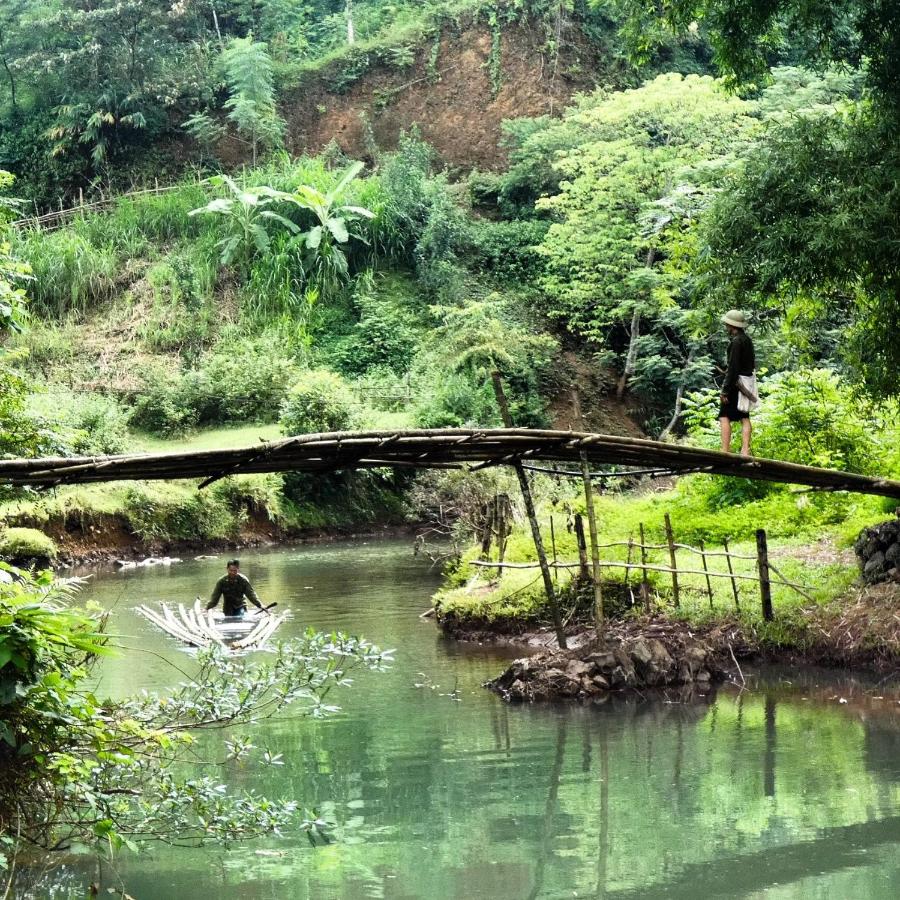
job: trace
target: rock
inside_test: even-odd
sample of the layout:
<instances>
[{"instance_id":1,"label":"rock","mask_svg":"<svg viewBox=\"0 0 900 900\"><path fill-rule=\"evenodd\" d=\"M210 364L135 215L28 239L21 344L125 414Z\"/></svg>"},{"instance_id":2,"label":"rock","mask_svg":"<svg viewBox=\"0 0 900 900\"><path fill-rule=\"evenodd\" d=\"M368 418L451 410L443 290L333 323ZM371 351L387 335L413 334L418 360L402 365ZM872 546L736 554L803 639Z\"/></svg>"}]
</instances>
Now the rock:
<instances>
[{"instance_id":1,"label":"rock","mask_svg":"<svg viewBox=\"0 0 900 900\"><path fill-rule=\"evenodd\" d=\"M596 688L600 690L605 691L609 689L609 682L604 676L600 675L593 675L592 681Z\"/></svg>"},{"instance_id":2,"label":"rock","mask_svg":"<svg viewBox=\"0 0 900 900\"><path fill-rule=\"evenodd\" d=\"M649 646L652 654L653 664L659 668L670 668L673 664L673 660L665 646L659 639L651 639ZM701 651L705 657L705 651Z\"/></svg>"},{"instance_id":3,"label":"rock","mask_svg":"<svg viewBox=\"0 0 900 900\"><path fill-rule=\"evenodd\" d=\"M587 657L587 661L592 663L595 668L602 672L610 672L616 665L616 659L612 652L601 652L592 654Z\"/></svg>"},{"instance_id":4,"label":"rock","mask_svg":"<svg viewBox=\"0 0 900 900\"><path fill-rule=\"evenodd\" d=\"M682 668L682 681L689 681L693 680L695 676L705 665L707 658L707 654L705 650L698 646L692 646L687 648L684 654ZM684 669L687 669L687 677L684 677Z\"/></svg>"},{"instance_id":5,"label":"rock","mask_svg":"<svg viewBox=\"0 0 900 900\"><path fill-rule=\"evenodd\" d=\"M866 580L871 582L877 580L886 572L885 559L885 554L878 550L866 563L863 568L863 575Z\"/></svg>"},{"instance_id":6,"label":"rock","mask_svg":"<svg viewBox=\"0 0 900 900\"><path fill-rule=\"evenodd\" d=\"M569 661L566 667L566 674L571 677L576 678L580 678L589 674L592 668L590 664L581 660L573 659Z\"/></svg>"},{"instance_id":7,"label":"rock","mask_svg":"<svg viewBox=\"0 0 900 900\"><path fill-rule=\"evenodd\" d=\"M650 648L646 642L639 640L632 647L630 651L631 659L640 667L645 667L649 665L653 658L653 654Z\"/></svg>"},{"instance_id":8,"label":"rock","mask_svg":"<svg viewBox=\"0 0 900 900\"><path fill-rule=\"evenodd\" d=\"M697 673L696 678L697 682L709 682L711 679L710 673L707 670L703 669Z\"/></svg>"}]
</instances>

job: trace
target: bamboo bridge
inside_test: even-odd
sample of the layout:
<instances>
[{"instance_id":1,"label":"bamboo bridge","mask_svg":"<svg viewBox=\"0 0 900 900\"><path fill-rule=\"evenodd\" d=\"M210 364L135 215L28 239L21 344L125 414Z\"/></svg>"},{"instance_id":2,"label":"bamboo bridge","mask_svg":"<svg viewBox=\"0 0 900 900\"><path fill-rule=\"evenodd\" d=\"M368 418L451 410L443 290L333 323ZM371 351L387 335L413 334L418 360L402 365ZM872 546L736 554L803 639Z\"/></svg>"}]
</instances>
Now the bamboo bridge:
<instances>
[{"instance_id":1,"label":"bamboo bridge","mask_svg":"<svg viewBox=\"0 0 900 900\"><path fill-rule=\"evenodd\" d=\"M747 458L727 453L650 440L585 432L510 428L331 432L299 435L244 448L141 454L0 460L0 484L46 488L103 481L162 479L201 479L201 488L229 475L289 471L326 474L344 470L387 467L479 470L498 465L524 466L527 461L542 460L558 464L640 467L656 473L686 474L698 472L797 485L820 491L849 491L900 499L900 481L762 458ZM551 473L581 477L580 472L554 468ZM610 473L599 472L594 475L602 479ZM627 470L615 474L640 474Z\"/></svg>"}]
</instances>

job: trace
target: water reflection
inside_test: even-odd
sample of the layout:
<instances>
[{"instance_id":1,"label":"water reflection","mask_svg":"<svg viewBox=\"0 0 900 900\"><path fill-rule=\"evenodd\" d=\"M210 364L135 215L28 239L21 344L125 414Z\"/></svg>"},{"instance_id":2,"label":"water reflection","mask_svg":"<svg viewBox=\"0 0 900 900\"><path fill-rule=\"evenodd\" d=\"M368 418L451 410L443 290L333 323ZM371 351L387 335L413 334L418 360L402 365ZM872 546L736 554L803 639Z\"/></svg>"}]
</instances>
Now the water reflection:
<instances>
[{"instance_id":1,"label":"water reflection","mask_svg":"<svg viewBox=\"0 0 900 900\"><path fill-rule=\"evenodd\" d=\"M318 722L286 719L261 725L253 740L285 755L285 766L276 770L233 764L226 773L229 784L315 804L341 826L339 842L313 851L302 839L232 849L174 852L156 849L118 865L128 893L140 900L201 896L227 898L480 898L797 896L893 897L900 895L899 721L883 701L837 703L836 694L854 697L846 684L825 680L754 685L752 691L723 690L685 703L677 694L656 701L617 700L591 707L508 707L479 686L503 664L491 649L472 652L438 638L432 625L418 620L437 579L400 544L357 544L260 554L243 562L263 598L295 606L293 627L342 627L398 649L396 666L384 676L366 676L344 697L341 716ZM221 565L216 561L186 564L173 570L97 579L91 596L117 606L115 625L136 643L184 666L190 659L128 611L131 606L151 599L193 597ZM160 657L134 654L106 665L103 684L118 693L179 678ZM57 897L81 896L94 871L75 864L69 888L61 884Z\"/></svg>"}]
</instances>

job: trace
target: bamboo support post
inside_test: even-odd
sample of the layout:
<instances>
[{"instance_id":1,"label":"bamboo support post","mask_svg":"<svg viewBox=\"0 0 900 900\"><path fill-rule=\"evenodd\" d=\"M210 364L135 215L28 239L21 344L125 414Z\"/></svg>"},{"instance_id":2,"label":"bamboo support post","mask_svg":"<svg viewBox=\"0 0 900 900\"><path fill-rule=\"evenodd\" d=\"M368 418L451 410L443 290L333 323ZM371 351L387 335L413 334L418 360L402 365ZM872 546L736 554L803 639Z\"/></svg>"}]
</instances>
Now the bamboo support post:
<instances>
[{"instance_id":1,"label":"bamboo support post","mask_svg":"<svg viewBox=\"0 0 900 900\"><path fill-rule=\"evenodd\" d=\"M553 575L554 573L554 581L558 583L558 568L555 567L557 562L558 562L554 520L552 513L550 519L551 549L554 566Z\"/></svg>"},{"instance_id":2,"label":"bamboo support post","mask_svg":"<svg viewBox=\"0 0 900 900\"><path fill-rule=\"evenodd\" d=\"M740 611L739 589L738 588L737 581L734 577L734 573L727 537L723 541L728 570L731 576L731 583L735 606L736 611Z\"/></svg>"},{"instance_id":3,"label":"bamboo support post","mask_svg":"<svg viewBox=\"0 0 900 900\"><path fill-rule=\"evenodd\" d=\"M595 627L598 638L602 636L604 614L600 566L599 539L594 502L590 468L586 452L582 451L579 455L584 489L591 547L591 557L594 604ZM577 391L573 391L572 396L575 417L580 425L582 421L582 414L579 395Z\"/></svg>"},{"instance_id":4,"label":"bamboo support post","mask_svg":"<svg viewBox=\"0 0 900 900\"><path fill-rule=\"evenodd\" d=\"M705 545L703 540L699 541L700 546L702 566L704 571L710 607L711 611L714 607L714 601L712 583L709 575L707 563L707 555L705 551Z\"/></svg>"},{"instance_id":5,"label":"bamboo support post","mask_svg":"<svg viewBox=\"0 0 900 900\"><path fill-rule=\"evenodd\" d=\"M551 611L558 643L560 649L568 649L557 597L550 568L548 564L528 478L518 458L511 463L518 479L538 558L545 589ZM491 376L496 399L506 428L512 428L512 420L499 372L495 371Z\"/></svg>"},{"instance_id":6,"label":"bamboo support post","mask_svg":"<svg viewBox=\"0 0 900 900\"><path fill-rule=\"evenodd\" d=\"M480 559L489 560L493 534L494 519L496 510L495 501L491 501L490 503L486 504L484 510L485 514L482 532L482 541L481 546Z\"/></svg>"},{"instance_id":7,"label":"bamboo support post","mask_svg":"<svg viewBox=\"0 0 900 900\"><path fill-rule=\"evenodd\" d=\"M666 535L670 558L672 573L671 571L672 578L674 607L680 608L680 593L677 569L677 561L675 545L669 512L664 517Z\"/></svg>"},{"instance_id":8,"label":"bamboo support post","mask_svg":"<svg viewBox=\"0 0 900 900\"><path fill-rule=\"evenodd\" d=\"M580 576L585 582L591 577L588 565L588 559L583 517L579 512L574 517L574 527L579 556Z\"/></svg>"},{"instance_id":9,"label":"bamboo support post","mask_svg":"<svg viewBox=\"0 0 900 900\"><path fill-rule=\"evenodd\" d=\"M758 557L758 565L763 617L764 621L772 621L774 618L771 593L771 584L768 560L767 537L764 529L758 529L756 533Z\"/></svg>"},{"instance_id":10,"label":"bamboo support post","mask_svg":"<svg viewBox=\"0 0 900 900\"><path fill-rule=\"evenodd\" d=\"M644 527L642 521L639 526L642 572L641 593L645 612L650 613L650 593L647 566L647 558Z\"/></svg>"}]
</instances>

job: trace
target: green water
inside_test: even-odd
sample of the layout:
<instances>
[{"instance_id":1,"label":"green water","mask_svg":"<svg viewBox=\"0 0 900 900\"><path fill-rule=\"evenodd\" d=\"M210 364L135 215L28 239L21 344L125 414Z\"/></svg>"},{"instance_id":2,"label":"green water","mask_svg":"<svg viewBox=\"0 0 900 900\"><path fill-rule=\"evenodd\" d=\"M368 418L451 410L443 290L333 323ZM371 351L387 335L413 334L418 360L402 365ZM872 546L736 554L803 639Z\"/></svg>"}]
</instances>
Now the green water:
<instances>
[{"instance_id":1,"label":"green water","mask_svg":"<svg viewBox=\"0 0 900 900\"><path fill-rule=\"evenodd\" d=\"M439 637L433 623L419 620L438 577L411 554L408 543L391 541L292 548L244 555L244 567L262 598L295 609L291 631L311 626L360 633L384 647L399 648L390 673L363 675L340 699L343 711L327 721L285 720L259 726L255 742L285 755L283 768L232 767L225 775L230 783L318 806L342 828L339 842L313 850L302 836L233 849L159 850L121 858L117 874L135 900L182 898L381 898L746 897L897 898L900 894L900 707L895 700L838 703L846 683L773 677L742 693L730 687L701 703L617 702L598 707L509 707L479 686L504 666L500 652L456 645ZM96 577L87 594L114 609L111 628L126 643L183 662L183 651L131 611L137 603L205 594L223 567L223 559ZM103 684L112 693L164 688L180 677L159 657L136 651L104 663ZM56 896L83 896L88 876L76 864L59 869ZM107 871L104 887L120 883Z\"/></svg>"}]
</instances>

